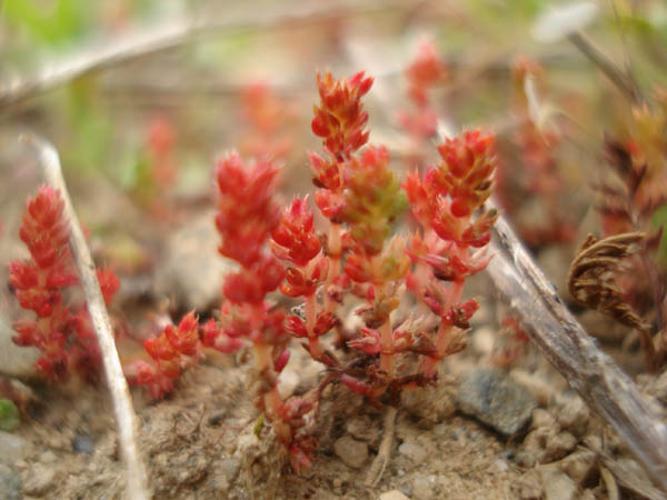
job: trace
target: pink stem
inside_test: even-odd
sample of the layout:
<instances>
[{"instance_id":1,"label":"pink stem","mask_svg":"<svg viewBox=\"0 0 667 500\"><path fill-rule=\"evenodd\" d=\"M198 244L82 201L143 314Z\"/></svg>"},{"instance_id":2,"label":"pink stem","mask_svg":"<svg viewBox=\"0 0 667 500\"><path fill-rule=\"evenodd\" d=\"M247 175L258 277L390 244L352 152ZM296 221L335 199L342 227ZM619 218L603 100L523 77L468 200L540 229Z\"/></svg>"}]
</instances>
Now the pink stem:
<instances>
[{"instance_id":1,"label":"pink stem","mask_svg":"<svg viewBox=\"0 0 667 500\"><path fill-rule=\"evenodd\" d=\"M317 315L317 305L316 294L311 295L306 297L305 306L305 319L310 351L313 358L316 359L320 359L323 353L317 336L315 332L315 327Z\"/></svg>"},{"instance_id":2,"label":"pink stem","mask_svg":"<svg viewBox=\"0 0 667 500\"><path fill-rule=\"evenodd\" d=\"M380 368L388 374L390 378L393 378L395 372L394 351L393 334L391 326L391 322L388 320L379 328L381 348L380 359Z\"/></svg>"},{"instance_id":3,"label":"pink stem","mask_svg":"<svg viewBox=\"0 0 667 500\"><path fill-rule=\"evenodd\" d=\"M422 371L426 377L430 377L434 375L438 364L447 354L449 339L449 335L453 327L451 323L443 318L440 323L436 337L435 346L436 352L435 356L430 356L425 358L422 365ZM455 305L460 302L464 284L464 281L456 281L452 283L451 287L448 291L447 299L443 305L443 311L447 312Z\"/></svg>"},{"instance_id":4,"label":"pink stem","mask_svg":"<svg viewBox=\"0 0 667 500\"><path fill-rule=\"evenodd\" d=\"M331 223L329 231L328 245L329 263L329 268L325 285L324 302L325 312L333 312L335 308L335 302L329 297L328 290L340 273L341 236L341 228L339 224Z\"/></svg>"}]
</instances>

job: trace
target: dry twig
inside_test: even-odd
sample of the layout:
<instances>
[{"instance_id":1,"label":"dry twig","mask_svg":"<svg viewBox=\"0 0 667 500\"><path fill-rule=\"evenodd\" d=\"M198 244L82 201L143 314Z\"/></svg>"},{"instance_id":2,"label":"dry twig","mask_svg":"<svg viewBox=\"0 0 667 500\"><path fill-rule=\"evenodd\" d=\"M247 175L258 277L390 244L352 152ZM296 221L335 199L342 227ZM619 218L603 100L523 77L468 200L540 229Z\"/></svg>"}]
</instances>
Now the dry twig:
<instances>
[{"instance_id":1,"label":"dry twig","mask_svg":"<svg viewBox=\"0 0 667 500\"><path fill-rule=\"evenodd\" d=\"M601 417L614 428L663 491L667 492L667 427L640 394L635 385L610 358L599 350L595 342L585 331L565 306L552 285L537 266L504 219L500 217L495 226L491 248L494 256L487 269L496 286L523 321L533 342L568 382Z\"/></svg>"},{"instance_id":2,"label":"dry twig","mask_svg":"<svg viewBox=\"0 0 667 500\"><path fill-rule=\"evenodd\" d=\"M29 135L26 140L36 148L47 182L61 193L64 203L64 214L69 230L69 241L79 273L89 312L102 355L104 369L112 400L117 424L121 451L126 465L127 495L130 500L144 500L150 498L147 489L145 468L138 451L136 433L136 418L129 395L128 388L114 340L110 321L96 275L93 261L71 201L62 173L58 154L53 146L47 142Z\"/></svg>"},{"instance_id":3,"label":"dry twig","mask_svg":"<svg viewBox=\"0 0 667 500\"><path fill-rule=\"evenodd\" d=\"M396 418L397 416L397 408L393 406L389 406L386 411L384 418L383 437L376 456L368 471L365 483L366 486L373 487L377 485L381 478L391 457L391 451L394 440Z\"/></svg>"},{"instance_id":4,"label":"dry twig","mask_svg":"<svg viewBox=\"0 0 667 500\"><path fill-rule=\"evenodd\" d=\"M593 44L582 32L573 32L568 38L578 50L597 66L618 89L634 104L639 104L644 101L636 81L630 75L623 71L607 56L596 47Z\"/></svg>"}]
</instances>

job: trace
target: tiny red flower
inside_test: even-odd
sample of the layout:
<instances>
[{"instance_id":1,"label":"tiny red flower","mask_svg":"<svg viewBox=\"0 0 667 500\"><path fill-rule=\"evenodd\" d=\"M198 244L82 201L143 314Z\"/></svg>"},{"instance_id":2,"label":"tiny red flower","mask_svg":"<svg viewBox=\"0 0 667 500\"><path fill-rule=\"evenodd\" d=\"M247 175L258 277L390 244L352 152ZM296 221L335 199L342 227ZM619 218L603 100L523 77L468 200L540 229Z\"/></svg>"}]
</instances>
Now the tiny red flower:
<instances>
[{"instance_id":1,"label":"tiny red flower","mask_svg":"<svg viewBox=\"0 0 667 500\"><path fill-rule=\"evenodd\" d=\"M278 258L289 260L298 266L304 266L320 252L321 246L320 241L314 229L314 217L308 206L308 197L294 199L291 204L283 213L279 225L272 231L272 250Z\"/></svg>"},{"instance_id":2,"label":"tiny red flower","mask_svg":"<svg viewBox=\"0 0 667 500\"><path fill-rule=\"evenodd\" d=\"M260 161L252 165L245 165L238 154L234 152L224 157L218 164L216 171L217 185L221 195L218 213L216 217L216 225L222 237L222 243L219 248L221 255L232 259L247 267L258 261L263 252L263 246L272 231L279 221L279 212L272 198L278 170L268 161Z\"/></svg>"},{"instance_id":3,"label":"tiny red flower","mask_svg":"<svg viewBox=\"0 0 667 500\"><path fill-rule=\"evenodd\" d=\"M364 130L368 120L368 113L362 109L361 99L371 88L374 79L365 76L362 71L345 80L336 80L330 72L323 74L317 74L317 82L320 98L320 105L315 107L315 116L312 121L311 127L314 134L324 139L325 148L338 160L348 158L352 153L360 148L368 141L369 133Z\"/></svg>"},{"instance_id":4,"label":"tiny red flower","mask_svg":"<svg viewBox=\"0 0 667 500\"><path fill-rule=\"evenodd\" d=\"M360 330L360 336L347 342L347 345L352 348L366 353L372 355L379 354L381 350L380 335L377 330L365 327Z\"/></svg>"},{"instance_id":5,"label":"tiny red flower","mask_svg":"<svg viewBox=\"0 0 667 500\"><path fill-rule=\"evenodd\" d=\"M316 187L336 191L341 187L341 181L338 163L335 161L327 160L316 153L308 153L308 156L310 165L314 175L313 182Z\"/></svg>"},{"instance_id":6,"label":"tiny red flower","mask_svg":"<svg viewBox=\"0 0 667 500\"><path fill-rule=\"evenodd\" d=\"M425 41L420 44L416 59L411 63L406 72L409 85L409 96L419 105L423 105L427 103L427 91L436 84L443 79L446 74L446 68L438 56L437 51L433 43L429 41Z\"/></svg>"}]
</instances>

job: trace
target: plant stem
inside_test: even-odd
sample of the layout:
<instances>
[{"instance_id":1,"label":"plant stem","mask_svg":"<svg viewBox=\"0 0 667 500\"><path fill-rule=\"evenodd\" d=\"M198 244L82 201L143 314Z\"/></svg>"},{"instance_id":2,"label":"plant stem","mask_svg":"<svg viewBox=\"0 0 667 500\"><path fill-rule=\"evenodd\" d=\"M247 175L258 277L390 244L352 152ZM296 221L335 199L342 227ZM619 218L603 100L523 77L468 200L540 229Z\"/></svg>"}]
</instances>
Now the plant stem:
<instances>
[{"instance_id":1,"label":"plant stem","mask_svg":"<svg viewBox=\"0 0 667 500\"><path fill-rule=\"evenodd\" d=\"M333 284L340 273L340 265L341 245L341 228L339 224L331 223L329 230L328 245L329 265L326 282L325 281L324 306L326 312L332 312L335 308L335 303L328 294L329 287Z\"/></svg>"},{"instance_id":2,"label":"plant stem","mask_svg":"<svg viewBox=\"0 0 667 500\"><path fill-rule=\"evenodd\" d=\"M394 355L393 334L391 326L391 321L387 320L379 329L380 335L381 350L380 357L380 368L387 373L390 378L394 378L395 370Z\"/></svg>"},{"instance_id":3,"label":"plant stem","mask_svg":"<svg viewBox=\"0 0 667 500\"><path fill-rule=\"evenodd\" d=\"M275 382L273 362L271 354L272 349L270 345L263 343L254 343L254 350L256 368L260 377L264 377L266 382L271 385L268 391L259 396L263 398L266 413L273 426L275 432L281 442L288 443L291 441L291 431L289 427L281 418L281 410L283 405L283 401L279 393L277 385Z\"/></svg>"},{"instance_id":4,"label":"plant stem","mask_svg":"<svg viewBox=\"0 0 667 500\"><path fill-rule=\"evenodd\" d=\"M306 328L308 336L309 347L312 357L317 360L321 358L323 353L317 336L315 332L315 327L317 315L317 303L316 294L311 295L306 297L305 304L305 316Z\"/></svg>"}]
</instances>

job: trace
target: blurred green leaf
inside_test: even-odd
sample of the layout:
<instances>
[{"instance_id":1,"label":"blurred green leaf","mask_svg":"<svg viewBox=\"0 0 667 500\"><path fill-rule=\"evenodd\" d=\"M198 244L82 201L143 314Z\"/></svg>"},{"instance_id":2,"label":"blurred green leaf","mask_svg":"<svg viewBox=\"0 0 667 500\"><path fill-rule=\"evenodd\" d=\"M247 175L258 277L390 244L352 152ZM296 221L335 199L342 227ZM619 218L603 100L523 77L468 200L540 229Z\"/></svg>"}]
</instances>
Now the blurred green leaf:
<instances>
[{"instance_id":1,"label":"blurred green leaf","mask_svg":"<svg viewBox=\"0 0 667 500\"><path fill-rule=\"evenodd\" d=\"M20 423L20 415L17 407L11 400L5 399L0 399L0 430L10 432L16 429Z\"/></svg>"},{"instance_id":2,"label":"blurred green leaf","mask_svg":"<svg viewBox=\"0 0 667 500\"><path fill-rule=\"evenodd\" d=\"M59 44L77 39L87 31L87 27L91 26L91 20L95 3L87 0L56 0L52 2L47 2L35 0L4 0L2 8L2 14L8 22L18 28L25 30L34 41L46 44Z\"/></svg>"},{"instance_id":3,"label":"blurred green leaf","mask_svg":"<svg viewBox=\"0 0 667 500\"><path fill-rule=\"evenodd\" d=\"M652 221L654 227L658 228L662 228L663 233L662 234L658 250L658 262L665 268L667 268L667 205L663 205L657 209L654 213Z\"/></svg>"}]
</instances>

